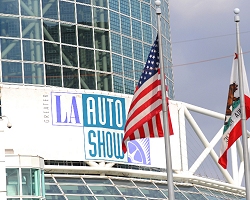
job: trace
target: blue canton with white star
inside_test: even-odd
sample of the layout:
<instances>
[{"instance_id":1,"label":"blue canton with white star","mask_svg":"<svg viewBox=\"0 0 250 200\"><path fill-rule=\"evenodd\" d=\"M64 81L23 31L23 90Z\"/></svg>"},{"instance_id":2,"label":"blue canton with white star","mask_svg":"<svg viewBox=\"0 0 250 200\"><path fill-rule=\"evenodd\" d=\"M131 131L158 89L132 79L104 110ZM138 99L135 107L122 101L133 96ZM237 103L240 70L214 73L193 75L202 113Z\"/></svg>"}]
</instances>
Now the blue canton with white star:
<instances>
[{"instance_id":1,"label":"blue canton with white star","mask_svg":"<svg viewBox=\"0 0 250 200\"><path fill-rule=\"evenodd\" d=\"M143 73L142 73L138 83L138 89L142 85L149 79L157 73L158 73L159 65L159 52L158 39L158 35L154 43L148 56L148 58L144 68Z\"/></svg>"}]
</instances>

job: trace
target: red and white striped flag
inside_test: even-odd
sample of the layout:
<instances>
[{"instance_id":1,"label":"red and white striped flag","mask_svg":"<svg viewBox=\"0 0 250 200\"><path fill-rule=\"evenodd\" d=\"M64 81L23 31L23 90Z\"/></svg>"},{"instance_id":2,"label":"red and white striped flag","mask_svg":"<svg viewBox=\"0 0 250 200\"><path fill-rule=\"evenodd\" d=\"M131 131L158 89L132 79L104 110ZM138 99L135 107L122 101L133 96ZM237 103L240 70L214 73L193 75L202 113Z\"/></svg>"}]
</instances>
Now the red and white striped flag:
<instances>
[{"instance_id":1,"label":"red and white striped flag","mask_svg":"<svg viewBox=\"0 0 250 200\"><path fill-rule=\"evenodd\" d=\"M158 35L153 45L150 52L142 74L135 90L134 95L129 111L124 131L125 131L125 135L123 139L122 146L123 152L126 153L127 151L127 142L131 140L153 137L164 137L163 128L162 103L161 84L160 75L159 60L159 56ZM168 111L169 131L170 135L172 135L173 131L169 112ZM168 104L168 94L166 100Z\"/></svg>"},{"instance_id":2,"label":"red and white striped flag","mask_svg":"<svg viewBox=\"0 0 250 200\"><path fill-rule=\"evenodd\" d=\"M231 77L229 87L228 98L227 102L225 120L224 125L224 129L222 139L222 143L220 151L220 157L218 161L218 162L222 167L226 169L227 167L227 152L229 149L233 144L242 134L241 114L240 103L239 91L238 87L239 83L238 74L238 59L241 59L242 63L242 74L244 98L245 101L246 117L247 120L250 116L250 96L247 78L243 59L242 52L241 53L239 57L235 52L235 56L233 61Z\"/></svg>"}]
</instances>

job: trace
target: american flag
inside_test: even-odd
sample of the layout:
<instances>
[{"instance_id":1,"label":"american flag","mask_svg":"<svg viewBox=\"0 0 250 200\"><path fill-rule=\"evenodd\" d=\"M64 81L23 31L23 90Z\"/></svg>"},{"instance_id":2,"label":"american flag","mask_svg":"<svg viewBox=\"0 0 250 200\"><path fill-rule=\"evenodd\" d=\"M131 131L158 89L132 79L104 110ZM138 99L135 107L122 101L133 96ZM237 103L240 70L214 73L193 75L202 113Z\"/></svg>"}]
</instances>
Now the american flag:
<instances>
[{"instance_id":1,"label":"american flag","mask_svg":"<svg viewBox=\"0 0 250 200\"><path fill-rule=\"evenodd\" d=\"M126 153L127 151L127 142L131 140L153 137L163 137L164 135L162 123L162 103L161 84L160 75L159 60L159 56L158 35L152 47L150 52L142 74L140 78L137 86L135 90L132 102L130 106L126 123L124 131L125 135L123 139L122 146L123 152ZM173 134L173 131L170 118L169 112L168 111L169 126L170 134Z\"/></svg>"}]
</instances>

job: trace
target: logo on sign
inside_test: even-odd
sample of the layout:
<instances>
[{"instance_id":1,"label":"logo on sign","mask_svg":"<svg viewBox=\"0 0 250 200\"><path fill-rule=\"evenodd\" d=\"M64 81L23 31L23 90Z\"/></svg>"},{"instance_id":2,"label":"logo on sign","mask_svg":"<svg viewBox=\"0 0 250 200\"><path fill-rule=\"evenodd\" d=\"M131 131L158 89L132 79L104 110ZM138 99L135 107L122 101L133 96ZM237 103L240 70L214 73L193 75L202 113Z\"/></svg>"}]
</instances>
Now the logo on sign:
<instances>
[{"instance_id":1,"label":"logo on sign","mask_svg":"<svg viewBox=\"0 0 250 200\"><path fill-rule=\"evenodd\" d=\"M126 118L125 111L125 99L121 98L103 95L87 94L82 95L83 116L84 122L85 156L86 159L100 160L121 161L125 161L125 157L121 147L122 140L124 135L123 131Z\"/></svg>"},{"instance_id":2,"label":"logo on sign","mask_svg":"<svg viewBox=\"0 0 250 200\"><path fill-rule=\"evenodd\" d=\"M83 126L81 112L82 109L81 94L65 93L56 92L52 92L51 94L52 108L52 125L61 126Z\"/></svg>"},{"instance_id":3,"label":"logo on sign","mask_svg":"<svg viewBox=\"0 0 250 200\"><path fill-rule=\"evenodd\" d=\"M141 139L129 141L128 144L128 163L139 164L149 165L151 164L150 157L150 145L149 138L144 138L146 139Z\"/></svg>"}]
</instances>

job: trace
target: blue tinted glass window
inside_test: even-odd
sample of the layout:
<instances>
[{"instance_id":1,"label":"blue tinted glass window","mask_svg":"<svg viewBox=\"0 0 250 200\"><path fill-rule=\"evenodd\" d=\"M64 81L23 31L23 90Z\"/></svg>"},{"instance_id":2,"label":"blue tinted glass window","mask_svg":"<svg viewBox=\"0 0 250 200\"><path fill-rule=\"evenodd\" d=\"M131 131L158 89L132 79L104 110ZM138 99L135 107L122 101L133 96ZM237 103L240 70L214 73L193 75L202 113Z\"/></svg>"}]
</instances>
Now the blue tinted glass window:
<instances>
[{"instance_id":1,"label":"blue tinted glass window","mask_svg":"<svg viewBox=\"0 0 250 200\"><path fill-rule=\"evenodd\" d=\"M79 57L80 67L83 68L91 69L95 69L94 58L94 51L92 50L87 49L79 48Z\"/></svg>"},{"instance_id":2,"label":"blue tinted glass window","mask_svg":"<svg viewBox=\"0 0 250 200\"><path fill-rule=\"evenodd\" d=\"M100 73L96 73L97 77L97 90L112 91L112 78L110 74Z\"/></svg>"},{"instance_id":3,"label":"blue tinted glass window","mask_svg":"<svg viewBox=\"0 0 250 200\"><path fill-rule=\"evenodd\" d=\"M147 59L150 52L151 46L144 44L143 50L144 56L144 63L145 63Z\"/></svg>"},{"instance_id":4,"label":"blue tinted glass window","mask_svg":"<svg viewBox=\"0 0 250 200\"><path fill-rule=\"evenodd\" d=\"M64 43L76 45L76 26L74 25L66 24L62 24L61 22L61 42Z\"/></svg>"},{"instance_id":5,"label":"blue tinted glass window","mask_svg":"<svg viewBox=\"0 0 250 200\"><path fill-rule=\"evenodd\" d=\"M170 61L172 59L171 50L171 44L167 39L166 43L167 41L167 48L166 46L167 50L167 56Z\"/></svg>"},{"instance_id":6,"label":"blue tinted glass window","mask_svg":"<svg viewBox=\"0 0 250 200\"><path fill-rule=\"evenodd\" d=\"M132 58L132 44L131 39L130 39L126 37L122 37L122 49L123 55L127 56Z\"/></svg>"},{"instance_id":7,"label":"blue tinted glass window","mask_svg":"<svg viewBox=\"0 0 250 200\"><path fill-rule=\"evenodd\" d=\"M60 20L70 22L75 23L75 11L74 4L69 2L60 1L59 4L60 2Z\"/></svg>"},{"instance_id":8,"label":"blue tinted glass window","mask_svg":"<svg viewBox=\"0 0 250 200\"><path fill-rule=\"evenodd\" d=\"M130 18L125 16L121 15L121 25L122 33L128 36L131 36L131 31Z\"/></svg>"},{"instance_id":9,"label":"blue tinted glass window","mask_svg":"<svg viewBox=\"0 0 250 200\"><path fill-rule=\"evenodd\" d=\"M33 19L22 18L22 35L24 38L37 39L42 39L41 32L41 20Z\"/></svg>"},{"instance_id":10,"label":"blue tinted glass window","mask_svg":"<svg viewBox=\"0 0 250 200\"><path fill-rule=\"evenodd\" d=\"M96 43L95 47L99 49L105 50L109 50L110 49L109 42L109 33L110 32L106 31L95 29L95 45Z\"/></svg>"},{"instance_id":11,"label":"blue tinted glass window","mask_svg":"<svg viewBox=\"0 0 250 200\"><path fill-rule=\"evenodd\" d=\"M151 7L152 19L152 24L156 29L157 27L157 16L156 11L152 8Z\"/></svg>"},{"instance_id":12,"label":"blue tinted glass window","mask_svg":"<svg viewBox=\"0 0 250 200\"><path fill-rule=\"evenodd\" d=\"M20 40L3 39L1 39L1 50L2 54L1 55L2 59L19 60L21 60L21 44Z\"/></svg>"},{"instance_id":13,"label":"blue tinted glass window","mask_svg":"<svg viewBox=\"0 0 250 200\"><path fill-rule=\"evenodd\" d=\"M138 81L139 81L139 79L143 71L144 65L144 64L137 61L134 61L134 66L135 76L135 80Z\"/></svg>"},{"instance_id":14,"label":"blue tinted glass window","mask_svg":"<svg viewBox=\"0 0 250 200\"><path fill-rule=\"evenodd\" d=\"M162 38L162 47L163 55L166 56L167 56L167 47L166 40L163 36Z\"/></svg>"},{"instance_id":15,"label":"blue tinted glass window","mask_svg":"<svg viewBox=\"0 0 250 200\"><path fill-rule=\"evenodd\" d=\"M22 15L31 16L35 16L40 17L40 0L31 0L33 1L27 0L21 0L21 13Z\"/></svg>"},{"instance_id":16,"label":"blue tinted glass window","mask_svg":"<svg viewBox=\"0 0 250 200\"><path fill-rule=\"evenodd\" d=\"M134 40L133 43L133 49L134 59L136 59L142 61L143 59L142 43Z\"/></svg>"},{"instance_id":17,"label":"blue tinted glass window","mask_svg":"<svg viewBox=\"0 0 250 200\"><path fill-rule=\"evenodd\" d=\"M12 1L0 0L0 13L9 14L14 14L18 15L19 13L18 1Z\"/></svg>"},{"instance_id":18,"label":"blue tinted glass window","mask_svg":"<svg viewBox=\"0 0 250 200\"><path fill-rule=\"evenodd\" d=\"M129 0L121 0L120 3L120 12L126 15L130 16L130 7Z\"/></svg>"},{"instance_id":19,"label":"blue tinted glass window","mask_svg":"<svg viewBox=\"0 0 250 200\"><path fill-rule=\"evenodd\" d=\"M120 15L114 12L110 11L110 29L117 32L120 32Z\"/></svg>"},{"instance_id":20,"label":"blue tinted glass window","mask_svg":"<svg viewBox=\"0 0 250 200\"><path fill-rule=\"evenodd\" d=\"M45 18L56 19L57 21L58 17L58 5L57 3L59 2L55 1L47 0L42 0L43 12L43 17Z\"/></svg>"},{"instance_id":21,"label":"blue tinted glass window","mask_svg":"<svg viewBox=\"0 0 250 200\"><path fill-rule=\"evenodd\" d=\"M31 84L44 84L44 69L42 64L26 63L24 63L24 83Z\"/></svg>"},{"instance_id":22,"label":"blue tinted glass window","mask_svg":"<svg viewBox=\"0 0 250 200\"><path fill-rule=\"evenodd\" d=\"M59 23L57 22L52 22L44 20L43 23L44 39L47 40L52 41L59 42Z\"/></svg>"},{"instance_id":23,"label":"blue tinted glass window","mask_svg":"<svg viewBox=\"0 0 250 200\"><path fill-rule=\"evenodd\" d=\"M151 23L151 18L150 5L142 3L141 5L142 7L142 12L143 10L142 15L142 19L144 22Z\"/></svg>"},{"instance_id":24,"label":"blue tinted glass window","mask_svg":"<svg viewBox=\"0 0 250 200\"><path fill-rule=\"evenodd\" d=\"M139 0L130 0L131 4L131 13L132 17L136 18L140 20L141 19L141 15L140 2Z\"/></svg>"},{"instance_id":25,"label":"blue tinted glass window","mask_svg":"<svg viewBox=\"0 0 250 200\"><path fill-rule=\"evenodd\" d=\"M90 6L87 6L78 4L76 5L77 13L77 23L80 24L92 26L92 11Z\"/></svg>"},{"instance_id":26,"label":"blue tinted glass window","mask_svg":"<svg viewBox=\"0 0 250 200\"><path fill-rule=\"evenodd\" d=\"M111 33L111 45L112 51L117 53L121 54L121 39L120 35L113 33Z\"/></svg>"},{"instance_id":27,"label":"blue tinted glass window","mask_svg":"<svg viewBox=\"0 0 250 200\"><path fill-rule=\"evenodd\" d=\"M126 77L134 79L134 75L133 64L132 60L127 58L123 58L123 62L124 76L126 76Z\"/></svg>"},{"instance_id":28,"label":"blue tinted glass window","mask_svg":"<svg viewBox=\"0 0 250 200\"><path fill-rule=\"evenodd\" d=\"M76 2L78 2L87 4L91 4L91 0L76 0Z\"/></svg>"},{"instance_id":29,"label":"blue tinted glass window","mask_svg":"<svg viewBox=\"0 0 250 200\"><path fill-rule=\"evenodd\" d=\"M134 94L135 86L134 85L134 81L126 79L124 79L125 93L126 94Z\"/></svg>"},{"instance_id":30,"label":"blue tinted glass window","mask_svg":"<svg viewBox=\"0 0 250 200\"><path fill-rule=\"evenodd\" d=\"M79 26L78 27L78 43L80 46L91 47L92 49L93 45L93 30L94 29L85 27Z\"/></svg>"},{"instance_id":31,"label":"blue tinted glass window","mask_svg":"<svg viewBox=\"0 0 250 200\"><path fill-rule=\"evenodd\" d=\"M20 37L20 33L19 18L15 17L8 17L0 16L0 25L1 23L0 30L0 34L1 36L10 37Z\"/></svg>"},{"instance_id":32,"label":"blue tinted glass window","mask_svg":"<svg viewBox=\"0 0 250 200\"><path fill-rule=\"evenodd\" d=\"M4 82L21 83L22 83L22 64L19 62L2 62L2 81Z\"/></svg>"},{"instance_id":33,"label":"blue tinted glass window","mask_svg":"<svg viewBox=\"0 0 250 200\"><path fill-rule=\"evenodd\" d=\"M60 195L46 195L45 198L46 196L46 200L66 200L64 196Z\"/></svg>"},{"instance_id":34,"label":"blue tinted glass window","mask_svg":"<svg viewBox=\"0 0 250 200\"><path fill-rule=\"evenodd\" d=\"M93 5L103 7L107 7L107 0L91 0L93 1Z\"/></svg>"},{"instance_id":35,"label":"blue tinted glass window","mask_svg":"<svg viewBox=\"0 0 250 200\"><path fill-rule=\"evenodd\" d=\"M81 88L84 89L90 89L94 90L96 89L95 72L90 71L80 70L80 80Z\"/></svg>"},{"instance_id":36,"label":"blue tinted glass window","mask_svg":"<svg viewBox=\"0 0 250 200\"><path fill-rule=\"evenodd\" d=\"M167 21L166 26L166 36L169 41L170 39L170 25Z\"/></svg>"},{"instance_id":37,"label":"blue tinted glass window","mask_svg":"<svg viewBox=\"0 0 250 200\"><path fill-rule=\"evenodd\" d=\"M166 21L163 19L161 19L161 27L162 35L165 36L166 36L166 31L167 33L166 28Z\"/></svg>"},{"instance_id":38,"label":"blue tinted glass window","mask_svg":"<svg viewBox=\"0 0 250 200\"><path fill-rule=\"evenodd\" d=\"M98 8L94 8L94 26L96 27L108 29L109 27L108 15L108 11L106 9Z\"/></svg>"},{"instance_id":39,"label":"blue tinted glass window","mask_svg":"<svg viewBox=\"0 0 250 200\"><path fill-rule=\"evenodd\" d=\"M113 71L115 74L123 76L123 72L122 61L122 57L118 55L114 54L112 54L112 65Z\"/></svg>"},{"instance_id":40,"label":"blue tinted glass window","mask_svg":"<svg viewBox=\"0 0 250 200\"><path fill-rule=\"evenodd\" d=\"M29 61L33 61L42 62L43 60L43 59L42 42L30 40L23 40L23 59Z\"/></svg>"},{"instance_id":41,"label":"blue tinted glass window","mask_svg":"<svg viewBox=\"0 0 250 200\"><path fill-rule=\"evenodd\" d=\"M111 9L119 12L119 1L121 0L109 0L109 8Z\"/></svg>"},{"instance_id":42,"label":"blue tinted glass window","mask_svg":"<svg viewBox=\"0 0 250 200\"><path fill-rule=\"evenodd\" d=\"M132 34L133 38L138 38L136 39L142 40L142 33L141 22L136 20L132 20Z\"/></svg>"},{"instance_id":43,"label":"blue tinted glass window","mask_svg":"<svg viewBox=\"0 0 250 200\"><path fill-rule=\"evenodd\" d=\"M124 93L124 87L123 78L118 76L113 76L114 91L115 92L120 93Z\"/></svg>"},{"instance_id":44,"label":"blue tinted glass window","mask_svg":"<svg viewBox=\"0 0 250 200\"><path fill-rule=\"evenodd\" d=\"M46 85L58 86L61 87L62 85L62 80L61 67L57 66L47 65L45 66L46 76ZM45 185L46 194L47 193L56 193L60 194L61 192L56 185Z\"/></svg>"},{"instance_id":45,"label":"blue tinted glass window","mask_svg":"<svg viewBox=\"0 0 250 200\"><path fill-rule=\"evenodd\" d=\"M78 69L66 68L64 66L63 71L63 81L64 87L69 88L79 88ZM61 187L62 189L62 184ZM66 190L65 192L67 192Z\"/></svg>"},{"instance_id":46,"label":"blue tinted glass window","mask_svg":"<svg viewBox=\"0 0 250 200\"><path fill-rule=\"evenodd\" d=\"M143 36L143 41L148 43L151 44L152 42L152 33L151 26L147 24L143 23L142 22Z\"/></svg>"},{"instance_id":47,"label":"blue tinted glass window","mask_svg":"<svg viewBox=\"0 0 250 200\"><path fill-rule=\"evenodd\" d=\"M53 63L58 64L62 63L60 61L60 46L58 44L45 42L44 44L45 52L45 62Z\"/></svg>"},{"instance_id":48,"label":"blue tinted glass window","mask_svg":"<svg viewBox=\"0 0 250 200\"><path fill-rule=\"evenodd\" d=\"M70 46L62 45L62 52L64 56L63 55L62 61L63 65L73 66L76 67L78 66L77 55L77 48L75 47Z\"/></svg>"},{"instance_id":49,"label":"blue tinted glass window","mask_svg":"<svg viewBox=\"0 0 250 200\"><path fill-rule=\"evenodd\" d=\"M102 71L110 72L111 70L110 53L108 52L101 51L97 51L95 52L96 58L96 69Z\"/></svg>"}]
</instances>

